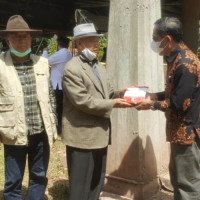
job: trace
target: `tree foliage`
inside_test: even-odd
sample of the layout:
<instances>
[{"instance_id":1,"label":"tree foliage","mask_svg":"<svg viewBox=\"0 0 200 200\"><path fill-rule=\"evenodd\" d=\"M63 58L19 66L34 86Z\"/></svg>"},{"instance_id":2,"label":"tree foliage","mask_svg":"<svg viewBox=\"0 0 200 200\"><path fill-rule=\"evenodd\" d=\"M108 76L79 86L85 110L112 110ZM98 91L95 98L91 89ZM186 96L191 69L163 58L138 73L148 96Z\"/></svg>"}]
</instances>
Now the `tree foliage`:
<instances>
[{"instance_id":1,"label":"tree foliage","mask_svg":"<svg viewBox=\"0 0 200 200\"><path fill-rule=\"evenodd\" d=\"M37 55L41 55L44 48L47 47L47 46L49 42L48 40L50 39L47 38L36 38L32 40L32 44L31 49L32 47L32 53Z\"/></svg>"},{"instance_id":2,"label":"tree foliage","mask_svg":"<svg viewBox=\"0 0 200 200\"><path fill-rule=\"evenodd\" d=\"M101 61L102 61L102 58L106 56L103 54L106 54L107 42L107 36L108 34L107 33L105 34L101 37L99 39L99 43L98 56L98 60Z\"/></svg>"}]
</instances>

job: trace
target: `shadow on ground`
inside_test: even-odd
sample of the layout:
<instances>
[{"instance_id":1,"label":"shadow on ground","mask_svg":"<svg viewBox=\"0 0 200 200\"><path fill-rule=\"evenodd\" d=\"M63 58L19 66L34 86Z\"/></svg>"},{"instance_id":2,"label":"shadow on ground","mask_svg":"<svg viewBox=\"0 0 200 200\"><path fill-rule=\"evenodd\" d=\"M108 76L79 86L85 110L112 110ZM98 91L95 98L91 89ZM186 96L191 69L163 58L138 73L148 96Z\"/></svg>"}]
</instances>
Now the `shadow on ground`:
<instances>
[{"instance_id":1,"label":"shadow on ground","mask_svg":"<svg viewBox=\"0 0 200 200\"><path fill-rule=\"evenodd\" d=\"M160 190L160 191L149 199L150 200L173 200L173 193L168 191L162 190Z\"/></svg>"},{"instance_id":2,"label":"shadow on ground","mask_svg":"<svg viewBox=\"0 0 200 200\"><path fill-rule=\"evenodd\" d=\"M68 200L69 198L69 188L68 184L69 185L67 180L65 179L60 179L56 181L52 184L54 185L48 189L49 195L53 197L51 198L54 200Z\"/></svg>"}]
</instances>

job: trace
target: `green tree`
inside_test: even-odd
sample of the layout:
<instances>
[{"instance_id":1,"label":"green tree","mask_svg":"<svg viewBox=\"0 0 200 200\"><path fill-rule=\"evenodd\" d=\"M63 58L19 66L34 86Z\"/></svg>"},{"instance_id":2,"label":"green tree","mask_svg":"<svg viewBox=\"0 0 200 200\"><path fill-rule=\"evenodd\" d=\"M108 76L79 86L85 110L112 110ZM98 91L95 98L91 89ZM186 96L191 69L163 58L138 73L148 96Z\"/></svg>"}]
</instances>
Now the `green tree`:
<instances>
[{"instance_id":1,"label":"green tree","mask_svg":"<svg viewBox=\"0 0 200 200\"><path fill-rule=\"evenodd\" d=\"M105 51L105 50L107 47L107 35L109 34L105 33L102 37L99 38L99 46L98 53L98 57L97 57L99 61L101 61L104 55Z\"/></svg>"}]
</instances>

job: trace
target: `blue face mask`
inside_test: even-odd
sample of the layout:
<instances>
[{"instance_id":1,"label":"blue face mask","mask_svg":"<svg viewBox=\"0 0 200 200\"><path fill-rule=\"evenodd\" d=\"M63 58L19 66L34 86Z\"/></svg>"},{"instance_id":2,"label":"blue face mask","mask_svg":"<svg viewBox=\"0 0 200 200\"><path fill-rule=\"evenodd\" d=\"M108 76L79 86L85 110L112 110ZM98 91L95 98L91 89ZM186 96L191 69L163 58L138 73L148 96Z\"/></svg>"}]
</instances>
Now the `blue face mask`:
<instances>
[{"instance_id":1,"label":"blue face mask","mask_svg":"<svg viewBox=\"0 0 200 200\"><path fill-rule=\"evenodd\" d=\"M11 53L12 53L18 57L24 57L30 53L31 52L31 48L30 48L24 52L23 53L19 52L13 48L11 48Z\"/></svg>"}]
</instances>

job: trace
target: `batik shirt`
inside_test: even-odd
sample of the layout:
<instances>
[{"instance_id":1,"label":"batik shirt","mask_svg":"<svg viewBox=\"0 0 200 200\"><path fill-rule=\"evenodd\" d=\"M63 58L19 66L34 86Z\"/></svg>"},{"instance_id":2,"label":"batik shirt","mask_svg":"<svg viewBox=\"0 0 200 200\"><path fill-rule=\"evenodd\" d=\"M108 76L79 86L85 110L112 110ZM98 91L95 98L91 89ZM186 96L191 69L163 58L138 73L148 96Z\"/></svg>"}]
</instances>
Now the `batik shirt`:
<instances>
[{"instance_id":1,"label":"batik shirt","mask_svg":"<svg viewBox=\"0 0 200 200\"><path fill-rule=\"evenodd\" d=\"M193 133L197 133L200 138L200 62L196 55L183 44L180 44L171 54L170 56L166 57L167 64L168 64L166 76L166 88L164 93L157 93L158 99L159 100L154 103L154 107L165 112L166 120L166 129L167 141L178 144L185 145L192 144L193 140Z\"/></svg>"}]
</instances>

